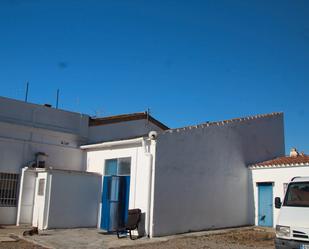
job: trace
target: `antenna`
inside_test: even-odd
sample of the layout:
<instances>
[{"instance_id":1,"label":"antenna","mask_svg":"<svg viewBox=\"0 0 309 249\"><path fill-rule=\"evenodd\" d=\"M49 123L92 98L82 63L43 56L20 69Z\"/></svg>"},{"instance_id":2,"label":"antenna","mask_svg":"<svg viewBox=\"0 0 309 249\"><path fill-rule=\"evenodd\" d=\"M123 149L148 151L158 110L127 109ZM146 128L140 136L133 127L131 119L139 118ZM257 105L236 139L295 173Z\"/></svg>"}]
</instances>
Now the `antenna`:
<instances>
[{"instance_id":1,"label":"antenna","mask_svg":"<svg viewBox=\"0 0 309 249\"><path fill-rule=\"evenodd\" d=\"M29 81L26 82L26 87L25 98L25 102L29 101L28 100L28 96L29 86Z\"/></svg>"},{"instance_id":2,"label":"antenna","mask_svg":"<svg viewBox=\"0 0 309 249\"><path fill-rule=\"evenodd\" d=\"M150 109L148 106L146 113L147 113L147 125L149 125Z\"/></svg>"},{"instance_id":3,"label":"antenna","mask_svg":"<svg viewBox=\"0 0 309 249\"><path fill-rule=\"evenodd\" d=\"M61 90L57 89L56 100L56 109L58 109L59 99L59 95L60 91Z\"/></svg>"}]
</instances>

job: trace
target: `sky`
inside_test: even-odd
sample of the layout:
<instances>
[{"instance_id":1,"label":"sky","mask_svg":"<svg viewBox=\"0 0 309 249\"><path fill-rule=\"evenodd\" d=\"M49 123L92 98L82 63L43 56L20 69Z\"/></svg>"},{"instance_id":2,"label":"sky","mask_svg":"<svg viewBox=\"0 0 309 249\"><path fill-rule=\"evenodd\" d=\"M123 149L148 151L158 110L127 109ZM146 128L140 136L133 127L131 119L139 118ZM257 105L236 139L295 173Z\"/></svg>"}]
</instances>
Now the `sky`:
<instances>
[{"instance_id":1,"label":"sky","mask_svg":"<svg viewBox=\"0 0 309 249\"><path fill-rule=\"evenodd\" d=\"M55 105L57 89L60 89L59 108L84 113L94 116L103 116L144 111L149 108L152 115L170 127L179 127L200 123L274 112L284 112L285 126L286 153L292 146L309 154L309 135L308 131L309 115L309 1L305 0L213 0L125 0L50 1L46 0L0 0L0 96L24 100L26 82L29 81L29 90L28 101L41 104L48 103Z\"/></svg>"}]
</instances>

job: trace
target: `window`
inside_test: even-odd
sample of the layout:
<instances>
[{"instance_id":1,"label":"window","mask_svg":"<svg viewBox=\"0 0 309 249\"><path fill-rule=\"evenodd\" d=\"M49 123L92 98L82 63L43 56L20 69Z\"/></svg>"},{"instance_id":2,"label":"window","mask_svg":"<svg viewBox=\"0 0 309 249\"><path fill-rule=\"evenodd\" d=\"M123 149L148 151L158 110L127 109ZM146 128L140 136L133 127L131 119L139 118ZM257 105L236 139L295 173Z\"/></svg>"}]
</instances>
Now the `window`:
<instances>
[{"instance_id":1,"label":"window","mask_svg":"<svg viewBox=\"0 0 309 249\"><path fill-rule=\"evenodd\" d=\"M38 191L38 195L41 196L45 195L44 194L45 180L46 179L39 179Z\"/></svg>"},{"instance_id":2,"label":"window","mask_svg":"<svg viewBox=\"0 0 309 249\"><path fill-rule=\"evenodd\" d=\"M0 173L0 207L15 207L17 203L17 194L18 178L19 174L4 173Z\"/></svg>"},{"instance_id":3,"label":"window","mask_svg":"<svg viewBox=\"0 0 309 249\"><path fill-rule=\"evenodd\" d=\"M290 183L288 187L287 192L284 203L284 206L306 207L309 207L309 182L293 182L295 183Z\"/></svg>"},{"instance_id":4,"label":"window","mask_svg":"<svg viewBox=\"0 0 309 249\"><path fill-rule=\"evenodd\" d=\"M130 175L131 162L131 158L129 157L124 157L126 158L110 159L105 161L105 170L104 175L108 176L109 175Z\"/></svg>"}]
</instances>

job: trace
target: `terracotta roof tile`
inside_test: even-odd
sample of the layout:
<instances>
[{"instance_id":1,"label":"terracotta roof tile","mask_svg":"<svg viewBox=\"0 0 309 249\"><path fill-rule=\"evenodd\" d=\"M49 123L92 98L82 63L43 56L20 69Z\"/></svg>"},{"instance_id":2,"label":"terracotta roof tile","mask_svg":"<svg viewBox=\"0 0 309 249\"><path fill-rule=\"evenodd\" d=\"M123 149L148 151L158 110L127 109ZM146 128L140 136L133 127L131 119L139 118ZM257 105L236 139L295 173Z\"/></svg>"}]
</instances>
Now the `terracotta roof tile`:
<instances>
[{"instance_id":1,"label":"terracotta roof tile","mask_svg":"<svg viewBox=\"0 0 309 249\"><path fill-rule=\"evenodd\" d=\"M308 165L309 167L309 155L302 154L298 154L300 155L294 157L288 156L279 157L274 159L258 163L254 164L249 167L254 168L275 167L294 166Z\"/></svg>"}]
</instances>

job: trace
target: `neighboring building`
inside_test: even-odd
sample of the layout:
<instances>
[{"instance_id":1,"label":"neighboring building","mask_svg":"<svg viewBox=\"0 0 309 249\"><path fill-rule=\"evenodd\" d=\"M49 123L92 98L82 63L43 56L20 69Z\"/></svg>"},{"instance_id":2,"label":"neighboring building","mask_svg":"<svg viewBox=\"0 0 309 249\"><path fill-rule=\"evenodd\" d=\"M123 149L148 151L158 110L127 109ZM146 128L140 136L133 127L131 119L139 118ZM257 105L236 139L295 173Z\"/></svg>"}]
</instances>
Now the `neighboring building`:
<instances>
[{"instance_id":1,"label":"neighboring building","mask_svg":"<svg viewBox=\"0 0 309 249\"><path fill-rule=\"evenodd\" d=\"M32 104L10 99L0 97L0 198L0 224L16 224L18 192L18 185L22 168L33 164L36 160L36 153L40 152L48 155L46 158L46 165L60 169L79 170L84 170L85 165L83 152L79 148L80 145L88 141L88 123L89 117L86 115L59 110L45 106Z\"/></svg>"},{"instance_id":2,"label":"neighboring building","mask_svg":"<svg viewBox=\"0 0 309 249\"><path fill-rule=\"evenodd\" d=\"M139 136L148 134L149 131L158 131L158 132L169 129L167 126L155 119L151 116L146 113L134 113L128 114L106 117L100 118L91 118L89 121L89 139L92 143L120 139L131 137Z\"/></svg>"},{"instance_id":3,"label":"neighboring building","mask_svg":"<svg viewBox=\"0 0 309 249\"><path fill-rule=\"evenodd\" d=\"M44 165L39 165L43 167L63 170L86 171L86 159L84 151L80 149L80 145L105 140L126 138L132 136L142 136L152 130L161 131L168 128L146 113L139 113L101 118L92 118L84 114L76 113L53 108L48 105L41 105L33 104L7 98L0 97L0 224L15 224L17 216L18 186L21 176L21 169L25 167L38 166L40 158L44 157ZM28 209L33 209L33 204L29 203ZM32 186L28 191L33 191Z\"/></svg>"},{"instance_id":4,"label":"neighboring building","mask_svg":"<svg viewBox=\"0 0 309 249\"><path fill-rule=\"evenodd\" d=\"M104 175L99 227L107 230L125 216L112 217L115 209L119 209L121 213L129 208L140 208L143 213L143 227L149 236L160 236L209 229L240 226L254 224L254 205L252 185L247 165L284 155L284 137L283 116L282 112L230 120L168 130L157 133L153 132L146 136L142 136L125 140L111 141L81 146L87 153L87 171L98 173Z\"/></svg>"},{"instance_id":5,"label":"neighboring building","mask_svg":"<svg viewBox=\"0 0 309 249\"><path fill-rule=\"evenodd\" d=\"M255 210L255 224L261 226L275 227L278 218L279 210L274 208L274 198L279 197L283 199L288 183L295 177L302 176L309 177L309 156L302 153L298 153L296 149L292 149L289 156L278 157L271 160L264 161L254 164L249 167L251 171L254 192Z\"/></svg>"}]
</instances>

